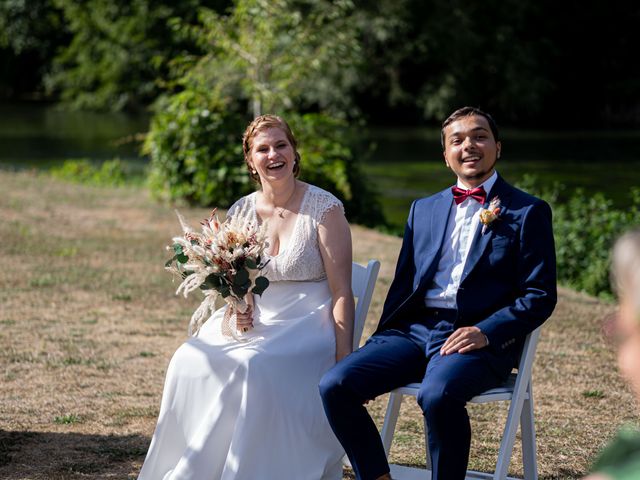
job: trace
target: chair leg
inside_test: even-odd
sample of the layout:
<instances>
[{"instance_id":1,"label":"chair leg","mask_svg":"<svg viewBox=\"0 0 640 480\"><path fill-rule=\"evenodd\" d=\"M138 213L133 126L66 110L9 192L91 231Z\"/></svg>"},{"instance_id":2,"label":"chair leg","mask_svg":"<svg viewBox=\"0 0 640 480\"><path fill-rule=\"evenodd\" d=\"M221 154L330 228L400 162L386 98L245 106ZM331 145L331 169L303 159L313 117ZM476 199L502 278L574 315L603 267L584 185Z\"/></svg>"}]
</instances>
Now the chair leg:
<instances>
[{"instance_id":1,"label":"chair leg","mask_svg":"<svg viewBox=\"0 0 640 480\"><path fill-rule=\"evenodd\" d=\"M512 399L508 413L505 427L499 451L495 472L493 478L495 480L505 480L507 476L508 470L513 449L515 442L517 430L523 407L523 402L522 398L519 402Z\"/></svg>"},{"instance_id":2,"label":"chair leg","mask_svg":"<svg viewBox=\"0 0 640 480\"><path fill-rule=\"evenodd\" d=\"M423 415L424 432L425 446L425 459L426 469L428 470L432 470L431 460L429 447L428 434L428 426L427 421L425 416Z\"/></svg>"},{"instance_id":3,"label":"chair leg","mask_svg":"<svg viewBox=\"0 0 640 480\"><path fill-rule=\"evenodd\" d=\"M402 394L391 392L389 398L388 404L382 429L381 433L381 437L385 453L388 458L394 433L398 418L403 398Z\"/></svg>"},{"instance_id":4,"label":"chair leg","mask_svg":"<svg viewBox=\"0 0 640 480\"><path fill-rule=\"evenodd\" d=\"M536 442L533 407L533 399L531 383L528 384L528 399L525 400L520 417L522 441L522 447L524 478L526 480L537 480L538 476L537 470L536 451Z\"/></svg>"}]
</instances>

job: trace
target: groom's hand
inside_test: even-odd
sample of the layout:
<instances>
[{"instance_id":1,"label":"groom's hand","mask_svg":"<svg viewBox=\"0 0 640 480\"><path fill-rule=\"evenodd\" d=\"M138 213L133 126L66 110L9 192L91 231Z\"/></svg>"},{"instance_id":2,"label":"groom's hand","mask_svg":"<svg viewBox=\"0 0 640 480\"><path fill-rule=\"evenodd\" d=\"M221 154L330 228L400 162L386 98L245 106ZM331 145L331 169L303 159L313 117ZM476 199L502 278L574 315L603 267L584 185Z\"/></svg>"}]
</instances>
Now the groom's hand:
<instances>
[{"instance_id":1,"label":"groom's hand","mask_svg":"<svg viewBox=\"0 0 640 480\"><path fill-rule=\"evenodd\" d=\"M477 349L483 348L488 345L488 339L478 327L472 326L462 327L454 331L441 347L440 354L444 356L458 352L459 353L465 353Z\"/></svg>"}]
</instances>

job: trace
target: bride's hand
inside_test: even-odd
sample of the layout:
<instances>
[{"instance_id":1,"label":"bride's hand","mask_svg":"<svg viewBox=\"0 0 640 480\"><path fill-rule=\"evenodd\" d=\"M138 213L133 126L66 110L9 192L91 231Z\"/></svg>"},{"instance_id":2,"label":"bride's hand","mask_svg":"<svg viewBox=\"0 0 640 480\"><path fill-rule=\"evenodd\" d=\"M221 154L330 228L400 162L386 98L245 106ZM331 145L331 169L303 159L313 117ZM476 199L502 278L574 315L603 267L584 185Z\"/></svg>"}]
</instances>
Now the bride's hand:
<instances>
[{"instance_id":1,"label":"bride's hand","mask_svg":"<svg viewBox=\"0 0 640 480\"><path fill-rule=\"evenodd\" d=\"M236 311L236 328L239 333L244 333L250 330L253 326L253 305L248 305L246 310L243 312Z\"/></svg>"},{"instance_id":2,"label":"bride's hand","mask_svg":"<svg viewBox=\"0 0 640 480\"><path fill-rule=\"evenodd\" d=\"M341 361L341 360L353 352L350 345L346 346L348 347L343 348L337 347L336 352L336 363Z\"/></svg>"}]
</instances>

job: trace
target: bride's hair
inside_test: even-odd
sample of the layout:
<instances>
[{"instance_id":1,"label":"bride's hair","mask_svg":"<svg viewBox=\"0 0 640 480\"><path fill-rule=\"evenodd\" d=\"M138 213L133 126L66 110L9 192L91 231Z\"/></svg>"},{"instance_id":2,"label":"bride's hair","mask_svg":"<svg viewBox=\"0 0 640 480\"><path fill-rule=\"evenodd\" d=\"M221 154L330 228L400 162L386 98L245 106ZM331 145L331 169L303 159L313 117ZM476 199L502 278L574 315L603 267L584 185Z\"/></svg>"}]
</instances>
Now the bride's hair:
<instances>
[{"instance_id":1,"label":"bride's hair","mask_svg":"<svg viewBox=\"0 0 640 480\"><path fill-rule=\"evenodd\" d=\"M251 178L256 182L260 183L259 175L252 170L249 162L251 155L251 149L253 144L253 140L258 133L269 128L278 128L284 132L294 151L295 157L294 162L293 173L296 178L300 172L300 155L297 149L297 142L290 127L285 120L278 116L270 114L266 114L257 117L248 125L243 135L243 148L244 158Z\"/></svg>"}]
</instances>

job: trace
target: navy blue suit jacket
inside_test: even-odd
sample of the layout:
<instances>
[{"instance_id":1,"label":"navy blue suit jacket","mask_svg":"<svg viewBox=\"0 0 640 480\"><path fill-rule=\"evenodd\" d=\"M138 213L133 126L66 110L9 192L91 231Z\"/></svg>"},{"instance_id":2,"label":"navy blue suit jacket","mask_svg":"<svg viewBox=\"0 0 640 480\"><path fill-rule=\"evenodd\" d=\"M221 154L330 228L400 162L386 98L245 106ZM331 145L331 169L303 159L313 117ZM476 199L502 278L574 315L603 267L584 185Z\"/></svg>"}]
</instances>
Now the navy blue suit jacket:
<instances>
[{"instance_id":1,"label":"navy blue suit jacket","mask_svg":"<svg viewBox=\"0 0 640 480\"><path fill-rule=\"evenodd\" d=\"M486 208L493 197L498 196L502 203L498 220L494 221L483 235L481 225L477 230L468 255L457 296L458 316L455 327L475 325L488 337L491 348L515 360L519 354L526 335L543 323L552 313L557 300L555 251L550 208L547 203L511 186L499 176L487 198ZM389 328L399 319L411 319L423 314L424 297L437 269L440 253L453 200L451 188L431 196L414 201L410 211L394 278L385 302L378 330Z\"/></svg>"}]
</instances>

